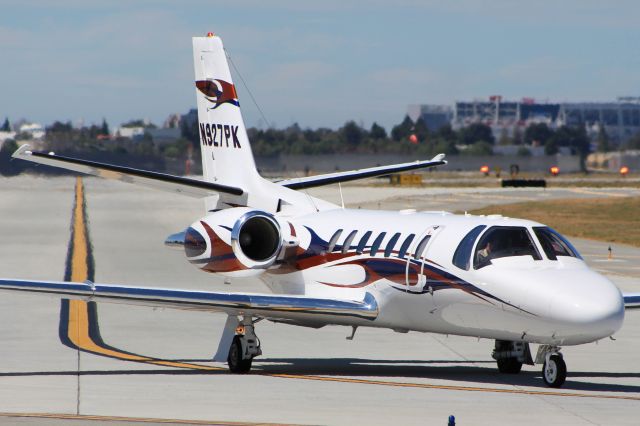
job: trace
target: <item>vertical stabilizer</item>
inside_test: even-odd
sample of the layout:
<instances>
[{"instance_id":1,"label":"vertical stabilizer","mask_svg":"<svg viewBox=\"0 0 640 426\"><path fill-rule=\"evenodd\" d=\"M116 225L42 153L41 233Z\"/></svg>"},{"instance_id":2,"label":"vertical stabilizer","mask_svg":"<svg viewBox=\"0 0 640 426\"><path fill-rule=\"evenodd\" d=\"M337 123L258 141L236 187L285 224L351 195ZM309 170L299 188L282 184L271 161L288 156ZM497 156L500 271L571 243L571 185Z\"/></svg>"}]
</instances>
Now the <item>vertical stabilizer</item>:
<instances>
[{"instance_id":1,"label":"vertical stabilizer","mask_svg":"<svg viewBox=\"0 0 640 426\"><path fill-rule=\"evenodd\" d=\"M240 109L237 93L233 83L226 55L220 38L211 34L206 37L193 37L193 46L196 90L200 139L204 177L206 181L241 187L247 192L256 187L260 178L257 171Z\"/></svg>"}]
</instances>

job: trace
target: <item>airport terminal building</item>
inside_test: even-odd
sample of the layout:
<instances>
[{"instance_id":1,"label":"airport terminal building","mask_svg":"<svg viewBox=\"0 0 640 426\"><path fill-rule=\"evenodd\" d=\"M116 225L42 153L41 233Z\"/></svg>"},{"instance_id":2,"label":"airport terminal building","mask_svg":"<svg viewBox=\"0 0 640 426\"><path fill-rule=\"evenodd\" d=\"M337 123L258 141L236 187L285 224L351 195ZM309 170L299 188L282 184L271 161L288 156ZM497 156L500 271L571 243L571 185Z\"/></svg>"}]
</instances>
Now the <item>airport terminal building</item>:
<instances>
[{"instance_id":1,"label":"airport terminal building","mask_svg":"<svg viewBox=\"0 0 640 426\"><path fill-rule=\"evenodd\" d=\"M640 131L640 97L621 97L613 102L586 102L540 103L531 98L524 98L518 101L503 100L502 96L492 96L487 99L466 101L456 101L453 106L443 105L409 105L408 110L409 117L414 120L422 118L430 129L434 130L449 122L455 130L473 123L482 123L491 127L497 140L502 135L512 136L517 130L523 131L529 124L544 122L552 128L568 125L574 126L585 125L590 135L596 136L602 125L614 144L621 145Z\"/></svg>"}]
</instances>

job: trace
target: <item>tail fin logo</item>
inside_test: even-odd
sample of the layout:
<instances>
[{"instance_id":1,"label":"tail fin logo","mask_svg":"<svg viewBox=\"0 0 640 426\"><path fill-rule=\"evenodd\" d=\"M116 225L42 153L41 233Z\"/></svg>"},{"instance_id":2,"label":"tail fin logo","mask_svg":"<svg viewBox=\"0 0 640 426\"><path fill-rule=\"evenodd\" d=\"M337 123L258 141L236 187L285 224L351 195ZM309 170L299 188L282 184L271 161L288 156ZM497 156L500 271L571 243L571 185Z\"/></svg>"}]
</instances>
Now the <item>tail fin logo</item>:
<instances>
[{"instance_id":1,"label":"tail fin logo","mask_svg":"<svg viewBox=\"0 0 640 426\"><path fill-rule=\"evenodd\" d=\"M236 106L239 106L238 98L234 84L218 79L213 80L202 80L196 81L196 86L199 91L204 94L204 95L207 100L215 105L209 109L214 109L225 103L229 103Z\"/></svg>"}]
</instances>

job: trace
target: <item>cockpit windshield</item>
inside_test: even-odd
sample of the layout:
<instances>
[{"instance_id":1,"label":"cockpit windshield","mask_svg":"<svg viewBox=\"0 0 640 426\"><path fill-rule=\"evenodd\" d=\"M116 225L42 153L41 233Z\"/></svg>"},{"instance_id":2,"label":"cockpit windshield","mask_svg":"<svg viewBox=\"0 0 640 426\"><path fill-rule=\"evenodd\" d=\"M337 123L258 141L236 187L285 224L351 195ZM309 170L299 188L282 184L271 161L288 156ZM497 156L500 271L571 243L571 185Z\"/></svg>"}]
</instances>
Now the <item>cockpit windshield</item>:
<instances>
[{"instance_id":1,"label":"cockpit windshield","mask_svg":"<svg viewBox=\"0 0 640 426\"><path fill-rule=\"evenodd\" d=\"M522 256L531 256L536 260L542 259L529 233L526 228L522 227L495 226L486 231L477 245L474 254L474 268L479 269L490 264L492 259L507 257Z\"/></svg>"},{"instance_id":2,"label":"cockpit windshield","mask_svg":"<svg viewBox=\"0 0 640 426\"><path fill-rule=\"evenodd\" d=\"M534 227L533 229L547 257L551 260L557 260L557 256L561 256L574 257L582 259L577 250L573 247L569 241L556 231L548 227Z\"/></svg>"}]
</instances>

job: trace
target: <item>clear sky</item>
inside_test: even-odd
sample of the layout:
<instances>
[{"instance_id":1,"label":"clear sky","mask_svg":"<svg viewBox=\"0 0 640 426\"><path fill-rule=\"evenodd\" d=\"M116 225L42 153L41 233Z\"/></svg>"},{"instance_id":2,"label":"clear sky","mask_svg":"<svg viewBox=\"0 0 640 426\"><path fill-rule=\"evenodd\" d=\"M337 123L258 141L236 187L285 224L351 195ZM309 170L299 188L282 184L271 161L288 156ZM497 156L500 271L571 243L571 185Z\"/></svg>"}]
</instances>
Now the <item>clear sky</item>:
<instances>
[{"instance_id":1,"label":"clear sky","mask_svg":"<svg viewBox=\"0 0 640 426\"><path fill-rule=\"evenodd\" d=\"M542 100L610 101L621 95L640 95L640 0L560 0L391 0L264 1L260 0L208 1L138 0L3 0L0 9L0 118L26 118L49 125L54 119L100 123L103 117L113 126L131 118L147 118L159 124L172 112L185 112L195 105L190 37L213 31L222 36L226 48L269 121L279 127L297 122L304 127L338 127L350 118L369 126L375 120L388 128L401 120L409 103L444 103L499 94L514 100L526 96ZM246 123L250 126L265 124L238 77L234 75Z\"/></svg>"}]
</instances>

